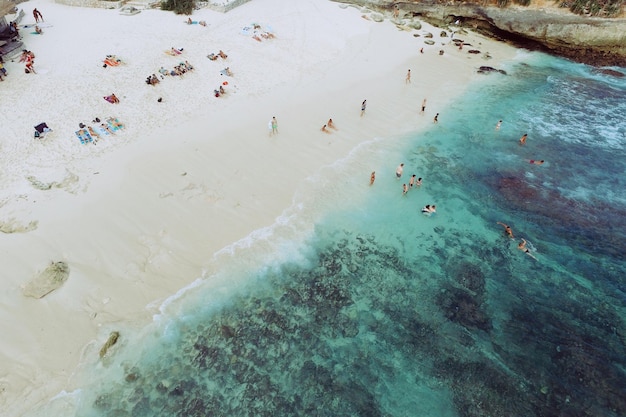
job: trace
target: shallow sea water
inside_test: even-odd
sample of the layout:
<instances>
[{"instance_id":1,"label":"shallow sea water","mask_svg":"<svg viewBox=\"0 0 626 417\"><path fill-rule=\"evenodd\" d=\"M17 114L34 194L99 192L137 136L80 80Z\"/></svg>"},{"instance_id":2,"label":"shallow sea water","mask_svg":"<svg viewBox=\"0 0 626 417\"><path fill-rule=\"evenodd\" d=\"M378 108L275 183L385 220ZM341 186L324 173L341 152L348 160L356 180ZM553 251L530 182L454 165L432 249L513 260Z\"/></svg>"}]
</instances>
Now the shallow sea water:
<instances>
[{"instance_id":1,"label":"shallow sea water","mask_svg":"<svg viewBox=\"0 0 626 417\"><path fill-rule=\"evenodd\" d=\"M593 73L589 67L530 52L507 65L507 75L491 74L450 107L440 111L439 122L426 132L399 138L377 138L364 143L343 161L314 174L274 228L256 233L249 242L219 256L223 268L209 279L223 284L206 289L201 282L167 305L151 325L134 335L122 333L123 341L101 364L83 371L84 387L73 394L79 416L595 416L616 417L626 415L626 177L626 81ZM423 186L402 196L402 185L412 173L424 178ZM426 204L437 204L437 213L429 217L419 211ZM397 181L393 172L400 161L406 163L403 178ZM521 238L527 239L533 258L517 248ZM509 239L497 221L511 225L516 239ZM369 172L377 170L376 184L368 187ZM528 143L520 147L518 139L528 132ZM530 159L547 161L541 166L529 163Z\"/></svg>"}]
</instances>

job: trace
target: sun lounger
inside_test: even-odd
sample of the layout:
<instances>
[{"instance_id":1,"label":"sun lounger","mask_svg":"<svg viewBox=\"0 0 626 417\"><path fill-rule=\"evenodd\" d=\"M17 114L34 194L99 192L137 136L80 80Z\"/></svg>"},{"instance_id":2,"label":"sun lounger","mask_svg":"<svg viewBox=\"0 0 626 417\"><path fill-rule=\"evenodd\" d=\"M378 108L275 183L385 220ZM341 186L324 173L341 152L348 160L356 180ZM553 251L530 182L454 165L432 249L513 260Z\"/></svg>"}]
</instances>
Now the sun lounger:
<instances>
[{"instance_id":1,"label":"sun lounger","mask_svg":"<svg viewBox=\"0 0 626 417\"><path fill-rule=\"evenodd\" d=\"M93 142L93 140L87 129L81 129L75 132L75 133L77 137L78 137L82 144L86 144L92 142Z\"/></svg>"}]
</instances>

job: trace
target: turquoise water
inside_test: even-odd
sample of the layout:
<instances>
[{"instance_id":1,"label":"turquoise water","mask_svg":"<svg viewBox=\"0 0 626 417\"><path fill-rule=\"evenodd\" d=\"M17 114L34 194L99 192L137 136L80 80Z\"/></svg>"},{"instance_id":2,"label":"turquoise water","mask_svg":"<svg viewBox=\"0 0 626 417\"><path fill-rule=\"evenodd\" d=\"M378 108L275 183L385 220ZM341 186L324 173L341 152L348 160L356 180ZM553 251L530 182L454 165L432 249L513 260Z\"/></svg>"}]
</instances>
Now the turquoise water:
<instances>
[{"instance_id":1,"label":"turquoise water","mask_svg":"<svg viewBox=\"0 0 626 417\"><path fill-rule=\"evenodd\" d=\"M252 242L220 255L221 271L168 303L154 323L136 334L122 332L122 343L95 369L86 371L84 387L76 393L79 416L626 416L626 177L626 80L595 74L587 67L539 54L526 54L506 67L508 75L490 74L447 109L441 110L438 124L421 133L402 137L376 138L363 144L345 160L314 175L275 227L255 234ZM402 185L412 173L424 178L422 186L402 196ZM429 217L419 211L426 204L437 204L437 213ZM404 178L397 180L393 172L399 162L405 162ZM515 238L508 238L497 221L511 225ZM523 237L532 257L516 247ZM369 188L369 172L377 170L377 182ZM522 147L517 140L528 132L528 142ZM504 121L499 131L493 127L500 118ZM544 165L529 164L530 160L545 160Z\"/></svg>"}]
</instances>

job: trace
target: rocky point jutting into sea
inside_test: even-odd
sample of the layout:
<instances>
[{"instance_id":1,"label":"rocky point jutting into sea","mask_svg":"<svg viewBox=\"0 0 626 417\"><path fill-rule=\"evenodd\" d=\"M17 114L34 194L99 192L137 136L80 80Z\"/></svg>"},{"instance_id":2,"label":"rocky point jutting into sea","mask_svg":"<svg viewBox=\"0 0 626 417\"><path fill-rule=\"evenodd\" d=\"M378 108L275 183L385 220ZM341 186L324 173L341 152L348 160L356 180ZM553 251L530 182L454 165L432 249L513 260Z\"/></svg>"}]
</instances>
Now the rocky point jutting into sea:
<instances>
[{"instance_id":1,"label":"rocky point jutting into sea","mask_svg":"<svg viewBox=\"0 0 626 417\"><path fill-rule=\"evenodd\" d=\"M379 0L353 0L349 1L333 0L339 2L353 4L376 10L389 12L397 6L399 10L398 19L403 19L417 17L436 25L448 24L457 21L464 26L529 49L540 50L580 62L596 66L626 66L626 18L618 17L595 17L579 15L572 13L555 2L540 8L530 3L530 7L518 6L500 7L483 3L461 2L440 2L436 0L411 0L407 1Z\"/></svg>"}]
</instances>

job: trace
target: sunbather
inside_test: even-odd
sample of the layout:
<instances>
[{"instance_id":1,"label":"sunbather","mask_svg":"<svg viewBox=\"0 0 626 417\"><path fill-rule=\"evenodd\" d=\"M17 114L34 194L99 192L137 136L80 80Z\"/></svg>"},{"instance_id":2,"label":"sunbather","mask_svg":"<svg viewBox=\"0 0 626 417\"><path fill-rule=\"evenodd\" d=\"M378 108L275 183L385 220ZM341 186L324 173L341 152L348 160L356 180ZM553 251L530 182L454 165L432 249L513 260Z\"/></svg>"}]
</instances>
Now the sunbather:
<instances>
[{"instance_id":1,"label":"sunbather","mask_svg":"<svg viewBox=\"0 0 626 417\"><path fill-rule=\"evenodd\" d=\"M88 126L87 128L90 135L95 138L97 139L101 138L100 137L91 126Z\"/></svg>"},{"instance_id":2,"label":"sunbather","mask_svg":"<svg viewBox=\"0 0 626 417\"><path fill-rule=\"evenodd\" d=\"M218 56L213 53L211 53L206 57L213 61L216 60L217 60Z\"/></svg>"},{"instance_id":3,"label":"sunbather","mask_svg":"<svg viewBox=\"0 0 626 417\"><path fill-rule=\"evenodd\" d=\"M233 76L233 74L230 70L229 67L227 67L221 71L220 72L221 75Z\"/></svg>"},{"instance_id":4,"label":"sunbather","mask_svg":"<svg viewBox=\"0 0 626 417\"><path fill-rule=\"evenodd\" d=\"M118 120L117 118L111 117L107 119L107 121L109 124L111 126L116 130L120 129L124 127Z\"/></svg>"},{"instance_id":5,"label":"sunbather","mask_svg":"<svg viewBox=\"0 0 626 417\"><path fill-rule=\"evenodd\" d=\"M110 134L115 135L114 131L106 124L105 123L101 123L100 126L102 129Z\"/></svg>"},{"instance_id":6,"label":"sunbather","mask_svg":"<svg viewBox=\"0 0 626 417\"><path fill-rule=\"evenodd\" d=\"M218 53L218 54L222 59L226 59L227 57L227 56L221 49Z\"/></svg>"}]
</instances>

